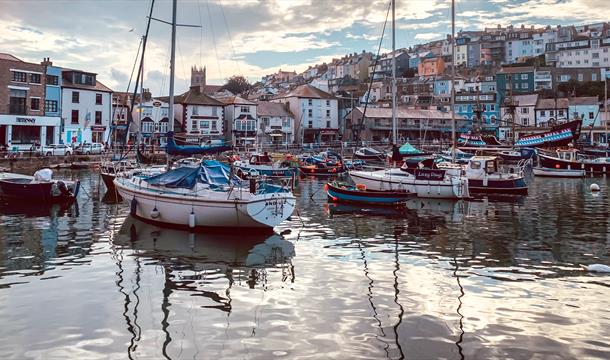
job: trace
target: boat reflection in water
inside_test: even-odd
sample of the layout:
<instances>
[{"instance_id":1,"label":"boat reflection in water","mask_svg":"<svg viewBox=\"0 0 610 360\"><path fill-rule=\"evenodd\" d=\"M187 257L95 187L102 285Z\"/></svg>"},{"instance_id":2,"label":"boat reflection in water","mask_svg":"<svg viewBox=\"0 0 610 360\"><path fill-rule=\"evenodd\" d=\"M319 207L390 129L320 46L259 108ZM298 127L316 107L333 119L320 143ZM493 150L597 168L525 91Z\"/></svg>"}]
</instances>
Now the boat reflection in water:
<instances>
[{"instance_id":1,"label":"boat reflection in water","mask_svg":"<svg viewBox=\"0 0 610 360\"><path fill-rule=\"evenodd\" d=\"M0 215L15 216L23 216L27 218L45 217L49 217L52 219L63 216L78 216L79 212L78 202L66 203L44 204L30 205L32 204L24 203L6 202L0 201Z\"/></svg>"},{"instance_id":2,"label":"boat reflection in water","mask_svg":"<svg viewBox=\"0 0 610 360\"><path fill-rule=\"evenodd\" d=\"M164 338L160 356L167 358L187 341L194 345L203 338L208 338L208 345L213 347L213 338L224 339L229 329L233 307L241 308L238 313L247 312L256 293L267 291L271 276L281 275L282 282L294 282L294 272L291 261L295 254L294 245L277 234L233 235L218 233L196 233L156 226L129 216L113 238L113 257L116 261L118 279L116 283L124 299L124 317L127 329L132 335L127 351L129 357L138 355L139 351L157 340L148 337L138 324L153 322L160 318L160 328ZM197 304L197 308L215 310L192 313L195 318L177 318L175 312L187 304ZM176 339L185 334L179 329L185 321L202 326L194 339ZM150 284L144 279L151 271L158 273L160 265L164 271L163 284ZM146 303L140 292L159 292L163 296L160 304ZM138 307L152 307L154 314L150 317ZM238 325L242 318L235 314Z\"/></svg>"}]
</instances>

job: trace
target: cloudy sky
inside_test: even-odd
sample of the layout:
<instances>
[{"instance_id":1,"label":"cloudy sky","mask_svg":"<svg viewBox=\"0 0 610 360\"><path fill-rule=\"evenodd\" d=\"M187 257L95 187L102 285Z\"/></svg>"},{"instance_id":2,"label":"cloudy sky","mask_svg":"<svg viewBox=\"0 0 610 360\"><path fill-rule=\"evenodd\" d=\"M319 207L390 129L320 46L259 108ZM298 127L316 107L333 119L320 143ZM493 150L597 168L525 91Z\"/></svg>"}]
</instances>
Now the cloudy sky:
<instances>
[{"instance_id":1,"label":"cloudy sky","mask_svg":"<svg viewBox=\"0 0 610 360\"><path fill-rule=\"evenodd\" d=\"M208 83L221 84L231 75L241 74L253 81L278 69L302 71L309 65L324 62L351 52L376 51L389 0L178 0L178 22L203 26L199 28L182 28L178 29L176 87L178 92L188 89L191 65L207 65ZM26 61L38 62L44 57L50 57L54 64L98 73L98 79L116 91L125 91L140 39L144 31L151 0L68 0L0 0L0 52L10 53ZM536 25L579 24L610 20L610 7L606 6L608 0L456 0L456 29L473 30L496 25ZM450 30L450 0L396 0L397 47L405 47L425 41L443 38ZM152 22L145 64L145 87L149 87L154 95L167 94L171 28L164 24ZM153 17L171 21L171 0L156 0ZM384 49L392 48L388 28L382 45Z\"/></svg>"}]
</instances>

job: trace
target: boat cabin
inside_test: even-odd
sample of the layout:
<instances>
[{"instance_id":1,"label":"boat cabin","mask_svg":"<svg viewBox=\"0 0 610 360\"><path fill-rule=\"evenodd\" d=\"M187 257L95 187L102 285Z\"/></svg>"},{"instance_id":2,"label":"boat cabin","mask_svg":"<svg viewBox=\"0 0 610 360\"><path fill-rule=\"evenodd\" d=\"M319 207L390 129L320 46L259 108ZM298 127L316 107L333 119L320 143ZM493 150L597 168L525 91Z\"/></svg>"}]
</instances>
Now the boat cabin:
<instances>
[{"instance_id":1,"label":"boat cabin","mask_svg":"<svg viewBox=\"0 0 610 360\"><path fill-rule=\"evenodd\" d=\"M249 163L252 165L269 165L273 163L271 157L266 153L262 154L252 154L249 159Z\"/></svg>"},{"instance_id":2,"label":"boat cabin","mask_svg":"<svg viewBox=\"0 0 610 360\"><path fill-rule=\"evenodd\" d=\"M557 153L557 158L558 158L565 161L576 162L577 160L577 156L578 150L574 149L570 149L566 150L559 149L555 152Z\"/></svg>"},{"instance_id":3,"label":"boat cabin","mask_svg":"<svg viewBox=\"0 0 610 360\"><path fill-rule=\"evenodd\" d=\"M467 172L474 175L479 174L488 174L497 173L499 168L498 165L498 158L494 156L474 156L469 160L468 165Z\"/></svg>"}]
</instances>

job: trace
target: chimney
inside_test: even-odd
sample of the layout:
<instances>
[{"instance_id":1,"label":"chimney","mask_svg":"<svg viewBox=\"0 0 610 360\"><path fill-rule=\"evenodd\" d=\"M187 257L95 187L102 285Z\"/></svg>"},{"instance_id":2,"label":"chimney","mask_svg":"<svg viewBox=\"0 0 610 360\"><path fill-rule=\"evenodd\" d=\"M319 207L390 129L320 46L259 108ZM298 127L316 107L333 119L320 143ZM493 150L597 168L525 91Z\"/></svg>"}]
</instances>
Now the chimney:
<instances>
[{"instance_id":1,"label":"chimney","mask_svg":"<svg viewBox=\"0 0 610 360\"><path fill-rule=\"evenodd\" d=\"M46 66L52 66L53 64L50 60L50 58L46 57L48 58L43 58L43 62L42 60L41 65Z\"/></svg>"},{"instance_id":2,"label":"chimney","mask_svg":"<svg viewBox=\"0 0 610 360\"><path fill-rule=\"evenodd\" d=\"M144 88L143 90L142 88L143 100L144 102L149 101L152 99L152 95L149 88Z\"/></svg>"}]
</instances>

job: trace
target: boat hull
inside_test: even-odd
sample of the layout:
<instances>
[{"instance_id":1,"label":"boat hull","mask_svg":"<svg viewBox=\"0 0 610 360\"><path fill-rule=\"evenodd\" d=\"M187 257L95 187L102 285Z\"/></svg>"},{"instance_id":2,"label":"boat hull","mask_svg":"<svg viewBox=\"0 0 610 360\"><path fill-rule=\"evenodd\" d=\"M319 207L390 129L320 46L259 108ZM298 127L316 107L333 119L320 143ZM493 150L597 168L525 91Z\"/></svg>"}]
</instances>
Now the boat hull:
<instances>
[{"instance_id":1,"label":"boat hull","mask_svg":"<svg viewBox=\"0 0 610 360\"><path fill-rule=\"evenodd\" d=\"M540 167L546 168L557 169L580 170L584 170L585 172L592 173L606 174L610 173L610 163L602 163L588 162L570 161L557 158L541 154L538 154Z\"/></svg>"},{"instance_id":2,"label":"boat hull","mask_svg":"<svg viewBox=\"0 0 610 360\"><path fill-rule=\"evenodd\" d=\"M507 179L487 179L486 184L484 180L469 178L469 188L471 193L481 193L504 194L527 195L528 191L528 187L523 177L519 178Z\"/></svg>"},{"instance_id":3,"label":"boat hull","mask_svg":"<svg viewBox=\"0 0 610 360\"><path fill-rule=\"evenodd\" d=\"M415 194L404 192L376 191L360 190L348 189L335 186L331 183L326 184L326 190L329 200L336 202L340 202L355 203L369 205L396 206L403 203L410 198L414 197Z\"/></svg>"},{"instance_id":4,"label":"boat hull","mask_svg":"<svg viewBox=\"0 0 610 360\"><path fill-rule=\"evenodd\" d=\"M116 176L114 174L103 172L101 172L101 177L104 184L105 185L108 192L115 192L115 187L113 182Z\"/></svg>"},{"instance_id":5,"label":"boat hull","mask_svg":"<svg viewBox=\"0 0 610 360\"><path fill-rule=\"evenodd\" d=\"M469 190L468 179L451 178L437 181L431 180L419 180L407 173L403 175L391 174L384 170L370 172L364 171L351 171L350 175L356 183L364 184L367 189L378 191L404 191L416 194L417 197L424 198L436 198L453 199L466 198L470 197Z\"/></svg>"},{"instance_id":6,"label":"boat hull","mask_svg":"<svg viewBox=\"0 0 610 360\"><path fill-rule=\"evenodd\" d=\"M270 231L290 216L296 207L296 200L291 193L277 193L253 195L246 201L235 197L229 198L227 192L219 192L214 199L206 199L199 196L190 196L182 194L173 194L166 191L153 191L145 187L137 187L126 178L115 178L114 184L120 196L131 204L131 215L148 222L168 227L193 230L221 230L250 229L258 231ZM235 190L233 196L239 196L239 190Z\"/></svg>"},{"instance_id":7,"label":"boat hull","mask_svg":"<svg viewBox=\"0 0 610 360\"><path fill-rule=\"evenodd\" d=\"M572 170L564 169L542 168L533 168L533 172L535 176L549 177L568 178L581 178L585 176L585 170Z\"/></svg>"},{"instance_id":8,"label":"boat hull","mask_svg":"<svg viewBox=\"0 0 610 360\"><path fill-rule=\"evenodd\" d=\"M342 167L322 167L318 168L303 166L299 166L299 170L303 175L314 176L331 176L339 174L344 172L346 170Z\"/></svg>"},{"instance_id":9,"label":"boat hull","mask_svg":"<svg viewBox=\"0 0 610 360\"><path fill-rule=\"evenodd\" d=\"M55 180L48 182L33 182L29 179L6 179L0 181L0 195L4 200L11 201L27 202L32 204L43 203L41 204L58 203L67 203L75 200L80 187L80 182L65 182L61 181L65 186L62 191L59 180Z\"/></svg>"}]
</instances>

